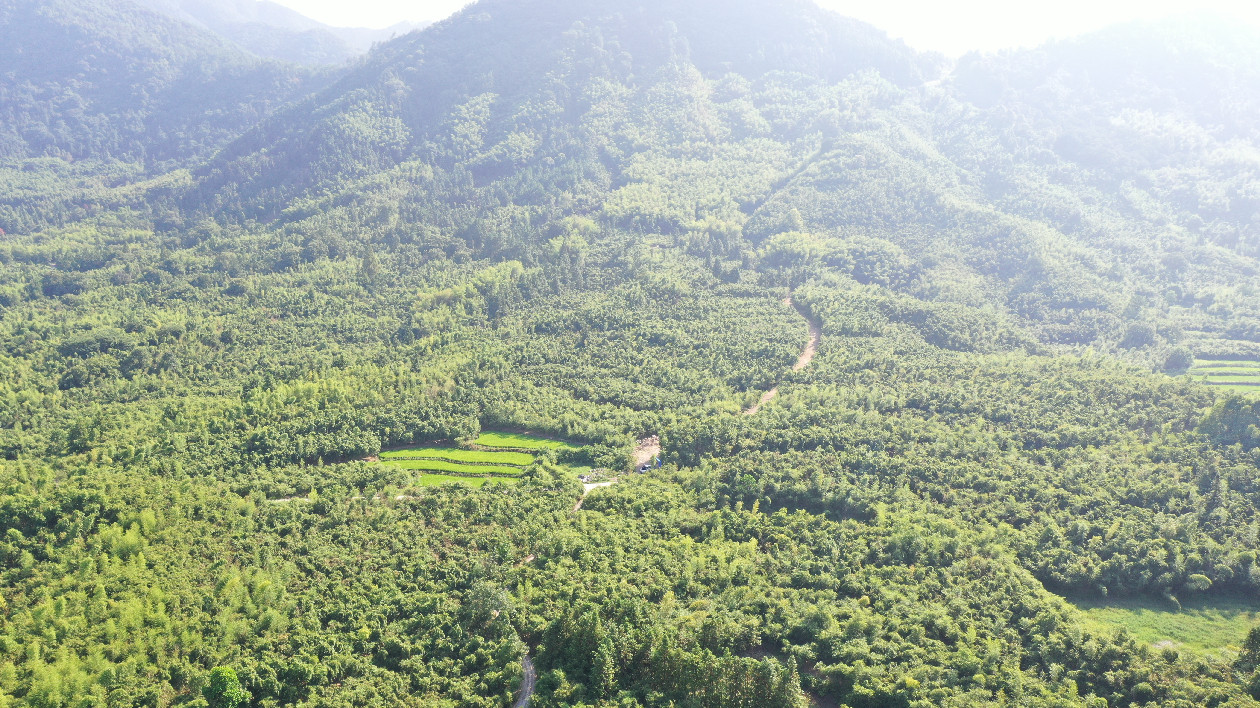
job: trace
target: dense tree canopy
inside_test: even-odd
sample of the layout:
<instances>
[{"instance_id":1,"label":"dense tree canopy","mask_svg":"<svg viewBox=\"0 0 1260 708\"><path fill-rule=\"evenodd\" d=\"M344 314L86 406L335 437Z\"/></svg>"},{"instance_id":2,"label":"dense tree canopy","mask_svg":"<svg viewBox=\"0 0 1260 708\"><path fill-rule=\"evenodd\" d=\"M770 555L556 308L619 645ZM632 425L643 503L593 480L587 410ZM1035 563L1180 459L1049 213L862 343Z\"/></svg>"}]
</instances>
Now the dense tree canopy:
<instances>
[{"instance_id":1,"label":"dense tree canopy","mask_svg":"<svg viewBox=\"0 0 1260 708\"><path fill-rule=\"evenodd\" d=\"M1200 359L1254 362L1260 354L1254 41L1197 27L1117 30L1026 52L964 59L956 68L804 2L484 0L432 28L387 42L353 65L324 74L246 57L205 34L122 2L0 0L0 23L17 42L0 55L0 304L0 706L509 706L533 666L536 706L1045 706L1253 706L1258 639L1238 636L1229 660L1162 650L1089 622L1062 596L1195 598L1260 589L1260 408L1246 391L1227 393L1180 375ZM374 457L405 443L470 441L482 430L524 430L582 443L580 452L538 456L515 484L441 485ZM630 475L637 440L658 435L662 466ZM620 478L616 485L585 491L569 465L581 463Z\"/></svg>"}]
</instances>

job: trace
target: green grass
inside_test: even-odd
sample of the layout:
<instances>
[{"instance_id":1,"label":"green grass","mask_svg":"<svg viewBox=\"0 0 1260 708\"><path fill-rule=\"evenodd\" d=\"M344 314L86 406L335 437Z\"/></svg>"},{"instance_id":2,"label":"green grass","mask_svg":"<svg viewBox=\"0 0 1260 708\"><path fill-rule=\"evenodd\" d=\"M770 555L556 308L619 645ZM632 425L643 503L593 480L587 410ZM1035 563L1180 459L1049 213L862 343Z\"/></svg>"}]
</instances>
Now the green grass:
<instances>
[{"instance_id":1,"label":"green grass","mask_svg":"<svg viewBox=\"0 0 1260 708\"><path fill-rule=\"evenodd\" d=\"M489 447L499 447L504 448L573 450L580 449L576 445L563 441L549 439L527 434L494 432L483 432L474 442L478 445Z\"/></svg>"},{"instance_id":2,"label":"green grass","mask_svg":"<svg viewBox=\"0 0 1260 708\"><path fill-rule=\"evenodd\" d=\"M492 463L522 466L532 463L534 458L531 454L519 452L505 451L466 450L451 447L424 446L383 452L379 455L382 460L426 458L440 459L455 462L478 463Z\"/></svg>"},{"instance_id":3,"label":"green grass","mask_svg":"<svg viewBox=\"0 0 1260 708\"><path fill-rule=\"evenodd\" d=\"M1163 598L1129 598L1116 600L1072 599L1073 603L1086 614L1089 624L1102 629L1123 627L1140 642L1150 646L1165 646L1207 657L1230 657L1237 651L1251 628L1260 623L1260 602L1241 595L1224 595L1185 601L1181 610Z\"/></svg>"},{"instance_id":4,"label":"green grass","mask_svg":"<svg viewBox=\"0 0 1260 708\"><path fill-rule=\"evenodd\" d=\"M467 464L438 460L398 460L384 460L380 463L400 469L423 471L442 472L461 474L472 476L491 475L515 476L521 474L523 468L512 466Z\"/></svg>"},{"instance_id":5,"label":"green grass","mask_svg":"<svg viewBox=\"0 0 1260 708\"><path fill-rule=\"evenodd\" d=\"M520 482L520 478L508 477L468 477L434 474L425 474L419 476L414 482L414 486L423 487L439 486L450 484L459 484L472 487L481 487L488 483L503 484L516 484Z\"/></svg>"}]
</instances>

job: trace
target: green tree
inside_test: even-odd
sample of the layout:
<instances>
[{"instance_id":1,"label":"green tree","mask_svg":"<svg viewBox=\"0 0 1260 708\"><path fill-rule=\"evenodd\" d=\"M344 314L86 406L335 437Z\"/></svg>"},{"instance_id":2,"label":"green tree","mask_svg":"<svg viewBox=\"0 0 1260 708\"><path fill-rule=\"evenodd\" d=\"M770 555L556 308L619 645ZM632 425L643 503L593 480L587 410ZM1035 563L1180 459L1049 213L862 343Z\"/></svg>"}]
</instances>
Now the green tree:
<instances>
[{"instance_id":1,"label":"green tree","mask_svg":"<svg viewBox=\"0 0 1260 708\"><path fill-rule=\"evenodd\" d=\"M202 690L203 695L212 708L235 708L244 704L250 700L250 694L243 689L235 671L228 667L217 667L211 671L209 682Z\"/></svg>"}]
</instances>

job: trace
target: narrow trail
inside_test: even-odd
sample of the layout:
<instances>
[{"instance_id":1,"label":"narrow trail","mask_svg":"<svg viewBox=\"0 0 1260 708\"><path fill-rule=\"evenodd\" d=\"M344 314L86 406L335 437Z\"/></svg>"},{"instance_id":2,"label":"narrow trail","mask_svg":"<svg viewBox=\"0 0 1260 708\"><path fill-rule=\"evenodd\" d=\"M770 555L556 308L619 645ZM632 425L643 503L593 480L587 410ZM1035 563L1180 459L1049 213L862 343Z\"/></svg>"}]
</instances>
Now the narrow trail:
<instances>
[{"instance_id":1,"label":"narrow trail","mask_svg":"<svg viewBox=\"0 0 1260 708\"><path fill-rule=\"evenodd\" d=\"M536 679L536 670L530 656L527 652L522 658L523 670L523 674L522 683L517 701L513 704L513 708L527 708L535 689Z\"/></svg>"},{"instance_id":2,"label":"narrow trail","mask_svg":"<svg viewBox=\"0 0 1260 708\"><path fill-rule=\"evenodd\" d=\"M821 327L816 321L808 316L789 296L783 300L784 304L794 308L807 320L809 331L809 340L793 367L791 371L798 371L809 365L816 354L821 340ZM763 393L758 402L744 411L743 415L754 415L766 404L778 395L778 386L776 385Z\"/></svg>"}]
</instances>

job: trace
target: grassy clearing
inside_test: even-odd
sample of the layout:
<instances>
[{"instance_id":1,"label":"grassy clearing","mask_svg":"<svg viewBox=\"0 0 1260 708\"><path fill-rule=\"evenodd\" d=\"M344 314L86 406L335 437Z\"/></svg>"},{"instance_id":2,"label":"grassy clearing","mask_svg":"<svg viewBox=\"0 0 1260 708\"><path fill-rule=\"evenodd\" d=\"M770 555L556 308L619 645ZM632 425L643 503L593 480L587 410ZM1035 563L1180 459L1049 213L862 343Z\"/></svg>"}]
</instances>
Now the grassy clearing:
<instances>
[{"instance_id":1,"label":"grassy clearing","mask_svg":"<svg viewBox=\"0 0 1260 708\"><path fill-rule=\"evenodd\" d=\"M382 464L402 469L422 471L443 472L474 476L487 475L518 476L523 471L521 467L512 466L467 464L440 460L393 460L383 460Z\"/></svg>"},{"instance_id":2,"label":"grassy clearing","mask_svg":"<svg viewBox=\"0 0 1260 708\"><path fill-rule=\"evenodd\" d=\"M560 463L558 466L567 471L571 476L576 477L590 472L592 468L589 464L570 464Z\"/></svg>"},{"instance_id":3,"label":"grassy clearing","mask_svg":"<svg viewBox=\"0 0 1260 708\"><path fill-rule=\"evenodd\" d=\"M1207 657L1230 658L1236 653L1251 628L1260 623L1260 601L1240 595L1225 595L1186 601L1180 610L1163 598L1129 598L1117 600L1073 599L1073 603L1086 614L1089 622L1099 628L1123 627L1139 641L1150 646L1169 647Z\"/></svg>"},{"instance_id":4,"label":"grassy clearing","mask_svg":"<svg viewBox=\"0 0 1260 708\"><path fill-rule=\"evenodd\" d=\"M474 442L478 445L486 447L536 449L577 450L579 446L564 441L554 440L528 434L493 432L483 432Z\"/></svg>"},{"instance_id":5,"label":"grassy clearing","mask_svg":"<svg viewBox=\"0 0 1260 708\"><path fill-rule=\"evenodd\" d=\"M423 474L413 481L416 487L427 487L451 484L458 484L471 487L481 487L488 483L499 484L516 484L520 482L520 478L510 477L469 477L435 474Z\"/></svg>"},{"instance_id":6,"label":"grassy clearing","mask_svg":"<svg viewBox=\"0 0 1260 708\"><path fill-rule=\"evenodd\" d=\"M522 466L532 463L534 458L532 454L517 452L503 451L467 450L457 448L433 446L424 446L383 452L379 455L382 460L409 459L420 459L424 458L445 460L453 462L499 464Z\"/></svg>"}]
</instances>

